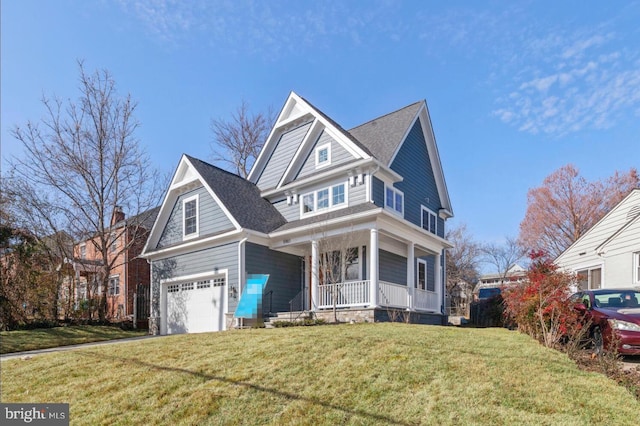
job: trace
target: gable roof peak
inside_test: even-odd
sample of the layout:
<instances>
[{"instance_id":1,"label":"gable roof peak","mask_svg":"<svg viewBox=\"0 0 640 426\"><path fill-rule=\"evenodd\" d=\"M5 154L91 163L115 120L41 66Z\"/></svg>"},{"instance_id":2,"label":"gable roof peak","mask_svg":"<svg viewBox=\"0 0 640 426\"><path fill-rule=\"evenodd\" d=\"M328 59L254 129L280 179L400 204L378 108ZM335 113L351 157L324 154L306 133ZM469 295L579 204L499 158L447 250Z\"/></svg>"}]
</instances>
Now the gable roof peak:
<instances>
[{"instance_id":1,"label":"gable roof peak","mask_svg":"<svg viewBox=\"0 0 640 426\"><path fill-rule=\"evenodd\" d=\"M377 117L360 124L348 130L351 131L378 121L379 120L398 113L404 110L409 109L414 109L415 107L417 113L417 107L421 105L427 101L421 100L400 108L391 112L389 112Z\"/></svg>"},{"instance_id":2,"label":"gable roof peak","mask_svg":"<svg viewBox=\"0 0 640 426\"><path fill-rule=\"evenodd\" d=\"M357 139L368 148L377 159L381 161L384 165L389 166L394 156L423 107L425 101L419 101L389 113L376 118L349 130L349 133Z\"/></svg>"}]
</instances>

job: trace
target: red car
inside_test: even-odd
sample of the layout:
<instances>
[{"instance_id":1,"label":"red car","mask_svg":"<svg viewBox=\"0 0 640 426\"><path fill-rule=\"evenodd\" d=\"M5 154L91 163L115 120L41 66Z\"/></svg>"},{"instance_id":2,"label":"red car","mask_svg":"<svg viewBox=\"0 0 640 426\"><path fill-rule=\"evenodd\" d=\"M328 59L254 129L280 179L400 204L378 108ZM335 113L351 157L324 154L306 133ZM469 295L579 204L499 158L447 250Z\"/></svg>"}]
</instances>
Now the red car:
<instances>
[{"instance_id":1,"label":"red car","mask_svg":"<svg viewBox=\"0 0 640 426\"><path fill-rule=\"evenodd\" d=\"M624 289L609 289L585 290L572 295L570 299L576 309L585 314L585 319L591 322L591 335L597 353L605 349L610 349L612 342L618 342L617 352L623 355L640 355L640 291L630 288Z\"/></svg>"}]
</instances>

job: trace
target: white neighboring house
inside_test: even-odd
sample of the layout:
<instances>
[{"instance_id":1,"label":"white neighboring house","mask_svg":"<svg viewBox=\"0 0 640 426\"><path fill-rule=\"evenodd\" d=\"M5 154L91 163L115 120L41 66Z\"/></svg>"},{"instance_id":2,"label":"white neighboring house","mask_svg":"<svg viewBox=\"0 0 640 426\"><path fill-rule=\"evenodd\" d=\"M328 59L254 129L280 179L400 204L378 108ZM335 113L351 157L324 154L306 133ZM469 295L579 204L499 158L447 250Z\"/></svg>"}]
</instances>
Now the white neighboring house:
<instances>
[{"instance_id":1,"label":"white neighboring house","mask_svg":"<svg viewBox=\"0 0 640 426\"><path fill-rule=\"evenodd\" d=\"M621 287L635 287L640 286L640 188L635 188L624 199L556 259L555 263L565 270L578 274L578 289L616 288Z\"/></svg>"}]
</instances>

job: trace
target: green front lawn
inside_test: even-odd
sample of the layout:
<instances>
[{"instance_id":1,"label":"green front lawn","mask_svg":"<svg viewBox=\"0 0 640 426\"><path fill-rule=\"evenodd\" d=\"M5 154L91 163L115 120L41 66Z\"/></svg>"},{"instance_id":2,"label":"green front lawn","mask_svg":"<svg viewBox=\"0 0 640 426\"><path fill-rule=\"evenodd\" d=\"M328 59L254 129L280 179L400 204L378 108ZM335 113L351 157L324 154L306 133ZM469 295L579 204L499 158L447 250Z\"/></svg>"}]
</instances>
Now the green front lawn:
<instances>
[{"instance_id":1,"label":"green front lawn","mask_svg":"<svg viewBox=\"0 0 640 426\"><path fill-rule=\"evenodd\" d=\"M58 327L43 329L9 331L5 332L0 332L0 353L2 354L71 345L141 336L147 334L147 330L126 331L117 327L99 326L90 326L78 326Z\"/></svg>"},{"instance_id":2,"label":"green front lawn","mask_svg":"<svg viewBox=\"0 0 640 426\"><path fill-rule=\"evenodd\" d=\"M524 335L502 329L471 329L384 323L233 331L192 335L180 335L37 356L27 360L9 360L2 363L2 402L70 402L72 424L277 424L298 425L337 424L530 425L637 424L640 404L628 391L602 375L581 371L563 354L545 348Z\"/></svg>"}]
</instances>

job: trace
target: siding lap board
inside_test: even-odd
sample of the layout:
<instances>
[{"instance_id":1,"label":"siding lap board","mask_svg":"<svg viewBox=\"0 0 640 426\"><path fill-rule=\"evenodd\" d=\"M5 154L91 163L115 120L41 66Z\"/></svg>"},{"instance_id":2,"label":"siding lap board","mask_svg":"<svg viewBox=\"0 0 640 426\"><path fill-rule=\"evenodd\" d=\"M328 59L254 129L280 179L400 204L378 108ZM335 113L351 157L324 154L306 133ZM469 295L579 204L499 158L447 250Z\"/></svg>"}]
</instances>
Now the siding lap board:
<instances>
[{"instance_id":1,"label":"siding lap board","mask_svg":"<svg viewBox=\"0 0 640 426\"><path fill-rule=\"evenodd\" d=\"M256 185L262 190L270 189L275 187L281 178L292 159L299 145L313 123L309 122L285 133L281 136Z\"/></svg>"},{"instance_id":2,"label":"siding lap board","mask_svg":"<svg viewBox=\"0 0 640 426\"><path fill-rule=\"evenodd\" d=\"M394 185L404 193L405 219L417 226L421 226L421 204L437 214L441 207L439 195L429 155L419 118L408 134L390 167L405 179ZM437 235L444 238L444 221L438 221Z\"/></svg>"},{"instance_id":3,"label":"siding lap board","mask_svg":"<svg viewBox=\"0 0 640 426\"><path fill-rule=\"evenodd\" d=\"M330 143L330 150L331 154L329 167L332 167L354 160L354 157L346 150L324 130L317 141L311 149L308 156L300 170L296 179L301 178L314 173L318 170L322 170L325 168L316 169L315 148Z\"/></svg>"},{"instance_id":4,"label":"siding lap board","mask_svg":"<svg viewBox=\"0 0 640 426\"><path fill-rule=\"evenodd\" d=\"M159 295L160 283L162 280L179 278L183 276L218 271L227 270L227 289L231 284L237 288L238 278L238 242L233 242L228 244L188 253L165 259L153 261L153 282L154 296ZM228 312L234 312L237 305L237 300L229 298ZM159 298L154 297L155 307L157 313Z\"/></svg>"},{"instance_id":5,"label":"siding lap board","mask_svg":"<svg viewBox=\"0 0 640 426\"><path fill-rule=\"evenodd\" d=\"M157 248L165 247L182 241L183 235L183 200L194 195L198 194L199 198L198 204L199 232L200 237L221 232L222 231L234 229L233 225L220 206L215 201L204 187L201 187L181 195L177 199L169 218L157 245Z\"/></svg>"},{"instance_id":6,"label":"siding lap board","mask_svg":"<svg viewBox=\"0 0 640 426\"><path fill-rule=\"evenodd\" d=\"M379 280L406 286L407 280L407 258L384 250L379 250Z\"/></svg>"},{"instance_id":7,"label":"siding lap board","mask_svg":"<svg viewBox=\"0 0 640 426\"><path fill-rule=\"evenodd\" d=\"M289 302L302 290L302 258L288 254L271 250L267 247L252 243L247 243L245 250L245 261L247 274L270 274L269 279L263 293L263 313L274 312L287 312L290 308Z\"/></svg>"}]
</instances>

